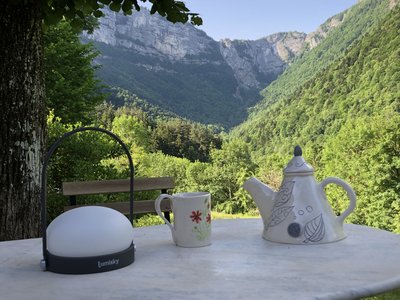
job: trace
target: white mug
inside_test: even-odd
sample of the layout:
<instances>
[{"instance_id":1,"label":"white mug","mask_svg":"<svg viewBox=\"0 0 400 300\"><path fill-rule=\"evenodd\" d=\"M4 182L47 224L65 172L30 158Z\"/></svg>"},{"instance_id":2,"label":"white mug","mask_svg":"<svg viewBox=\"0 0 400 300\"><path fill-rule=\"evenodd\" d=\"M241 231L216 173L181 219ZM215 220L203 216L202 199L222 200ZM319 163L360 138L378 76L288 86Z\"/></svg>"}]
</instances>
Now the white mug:
<instances>
[{"instance_id":1,"label":"white mug","mask_svg":"<svg viewBox=\"0 0 400 300\"><path fill-rule=\"evenodd\" d=\"M189 192L187 193L180 193L172 195L162 194L155 200L155 209L158 214L165 222L169 227L172 233L173 240L177 246L186 247L199 247L206 246L211 244L211 197L210 193L204 192ZM160 207L161 201L167 198L171 202L171 206L174 217L173 225L164 217Z\"/></svg>"}]
</instances>

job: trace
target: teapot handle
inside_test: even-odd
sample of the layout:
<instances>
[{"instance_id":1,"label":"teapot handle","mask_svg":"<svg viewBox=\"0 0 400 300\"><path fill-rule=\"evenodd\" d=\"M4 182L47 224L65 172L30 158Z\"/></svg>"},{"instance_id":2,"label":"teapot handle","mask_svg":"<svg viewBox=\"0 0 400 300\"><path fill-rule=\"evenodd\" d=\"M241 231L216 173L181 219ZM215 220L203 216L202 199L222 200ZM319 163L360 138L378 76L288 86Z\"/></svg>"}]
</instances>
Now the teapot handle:
<instances>
[{"instance_id":1,"label":"teapot handle","mask_svg":"<svg viewBox=\"0 0 400 300\"><path fill-rule=\"evenodd\" d=\"M341 186L347 193L347 195L350 200L350 204L348 208L339 216L337 218L340 223L343 223L346 217L355 209L356 205L356 195L352 187L343 180L339 178L335 177L329 177L321 181L320 186L323 190L327 185L332 183Z\"/></svg>"}]
</instances>

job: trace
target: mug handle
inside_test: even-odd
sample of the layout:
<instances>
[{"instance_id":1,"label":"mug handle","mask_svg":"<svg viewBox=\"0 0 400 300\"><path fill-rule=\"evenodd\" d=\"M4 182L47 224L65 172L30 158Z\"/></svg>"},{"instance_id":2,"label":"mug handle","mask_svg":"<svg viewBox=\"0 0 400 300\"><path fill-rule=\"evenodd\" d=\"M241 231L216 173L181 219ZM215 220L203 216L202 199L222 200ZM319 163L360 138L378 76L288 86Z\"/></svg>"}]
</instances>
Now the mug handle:
<instances>
[{"instance_id":1,"label":"mug handle","mask_svg":"<svg viewBox=\"0 0 400 300\"><path fill-rule=\"evenodd\" d=\"M155 201L155 209L158 215L163 219L166 224L170 229L175 240L174 230L175 231L174 227L172 225L164 216L161 210L160 204L161 206L161 201L165 199L169 199L172 203L172 196L168 194L162 194L158 196L158 197Z\"/></svg>"},{"instance_id":2,"label":"mug handle","mask_svg":"<svg viewBox=\"0 0 400 300\"><path fill-rule=\"evenodd\" d=\"M355 209L356 205L356 195L352 187L343 180L339 178L335 177L329 177L321 181L320 186L323 190L327 185L332 183L341 186L347 193L347 195L350 200L350 204L348 208L339 216L337 218L339 222L343 224L344 221L347 216Z\"/></svg>"}]
</instances>

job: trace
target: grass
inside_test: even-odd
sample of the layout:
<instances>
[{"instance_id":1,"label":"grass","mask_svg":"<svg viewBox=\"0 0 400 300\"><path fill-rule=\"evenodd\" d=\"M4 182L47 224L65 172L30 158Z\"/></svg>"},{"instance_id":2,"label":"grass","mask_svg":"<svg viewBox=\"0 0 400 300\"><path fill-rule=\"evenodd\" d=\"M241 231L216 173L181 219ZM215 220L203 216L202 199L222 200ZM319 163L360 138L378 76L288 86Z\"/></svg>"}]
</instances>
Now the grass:
<instances>
[{"instance_id":1,"label":"grass","mask_svg":"<svg viewBox=\"0 0 400 300\"><path fill-rule=\"evenodd\" d=\"M135 227L151 226L164 224L163 220L159 216L152 214L149 214L142 216L135 221ZM228 219L251 218L258 218L259 216L258 212L254 212L247 214L229 214L220 212L212 211L212 219ZM400 300L400 288L395 290L391 291L371 297L363 298L363 300Z\"/></svg>"},{"instance_id":2,"label":"grass","mask_svg":"<svg viewBox=\"0 0 400 300\"><path fill-rule=\"evenodd\" d=\"M364 298L362 299L367 300L396 300L400 299L400 289L396 289L396 290L391 291L378 295L370 297Z\"/></svg>"},{"instance_id":3,"label":"grass","mask_svg":"<svg viewBox=\"0 0 400 300\"><path fill-rule=\"evenodd\" d=\"M212 214L213 219L230 219L249 218L258 218L260 217L258 213L259 212L254 213L242 214L231 214L219 212L213 211Z\"/></svg>"},{"instance_id":4,"label":"grass","mask_svg":"<svg viewBox=\"0 0 400 300\"><path fill-rule=\"evenodd\" d=\"M158 215L152 214L147 214L142 216L141 216L137 219L135 219L134 223L135 227L151 226L164 224L164 222ZM258 212L251 213L245 214L230 214L219 212L213 211L212 214L212 218L215 219L227 219L248 218L258 218L259 216Z\"/></svg>"}]
</instances>

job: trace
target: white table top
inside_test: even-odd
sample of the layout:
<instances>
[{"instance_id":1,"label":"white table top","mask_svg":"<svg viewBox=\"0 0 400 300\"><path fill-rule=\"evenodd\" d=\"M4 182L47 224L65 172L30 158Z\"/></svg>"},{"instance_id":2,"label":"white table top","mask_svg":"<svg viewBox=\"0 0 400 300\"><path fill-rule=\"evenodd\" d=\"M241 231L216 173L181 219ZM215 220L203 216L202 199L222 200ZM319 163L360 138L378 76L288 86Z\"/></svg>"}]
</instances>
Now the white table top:
<instances>
[{"instance_id":1,"label":"white table top","mask_svg":"<svg viewBox=\"0 0 400 300\"><path fill-rule=\"evenodd\" d=\"M173 245L170 232L166 225L139 228L135 228L135 242L137 249L134 263L122 269L102 273L83 275L66 275L40 271L39 263L42 258L41 239L0 242L0 299L7 299L205 299L354 299L400 287L400 236L392 233L363 226L345 225L346 239L335 243L318 245L293 245L273 243L262 239L262 219L237 219L235 220L213 220L212 245L200 248L181 248Z\"/></svg>"}]
</instances>

